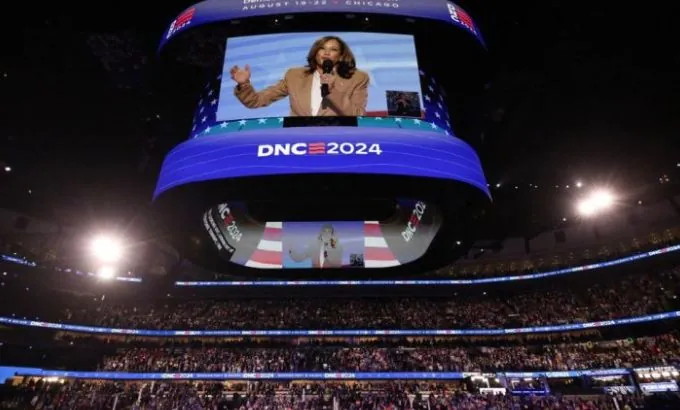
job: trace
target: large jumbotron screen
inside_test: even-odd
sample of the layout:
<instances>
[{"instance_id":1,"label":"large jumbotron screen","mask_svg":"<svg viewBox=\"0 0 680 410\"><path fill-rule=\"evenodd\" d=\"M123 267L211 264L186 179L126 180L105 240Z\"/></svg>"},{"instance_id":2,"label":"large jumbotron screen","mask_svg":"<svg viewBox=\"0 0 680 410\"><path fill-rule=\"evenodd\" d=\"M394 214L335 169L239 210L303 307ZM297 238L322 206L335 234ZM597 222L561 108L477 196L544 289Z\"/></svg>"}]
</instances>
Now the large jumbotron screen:
<instances>
[{"instance_id":1,"label":"large jumbotron screen","mask_svg":"<svg viewBox=\"0 0 680 410\"><path fill-rule=\"evenodd\" d=\"M472 34L480 42L484 42L474 22L466 12L456 4L446 0L206 0L188 8L178 15L166 30L160 45L161 49L174 37L183 31L199 26L219 21L226 21L245 18L290 13L325 13L329 12L342 13L374 13L445 22L458 27Z\"/></svg>"},{"instance_id":2,"label":"large jumbotron screen","mask_svg":"<svg viewBox=\"0 0 680 410\"><path fill-rule=\"evenodd\" d=\"M471 185L488 195L487 185L476 151L453 133L455 119L450 117L445 91L435 77L431 59L418 59L421 52L429 51L427 37L374 30L358 31L354 30L302 31L230 36L226 34L220 42L225 46L218 70L210 75L199 98L189 139L176 147L167 155L160 174L154 198L176 187L202 182L252 177L311 174L341 174L414 177L453 181ZM471 42L483 46L478 30L469 15L458 6L445 0L333 1L206 0L185 10L170 24L160 48L186 31L199 30L213 23L283 13L310 13L322 27L328 12L375 13L431 20L422 24L452 26ZM449 83L468 81L455 71L445 74ZM333 63L328 73L324 72L322 63L328 59ZM270 31L266 25L252 28L263 32ZM404 21L404 32L413 29ZM451 58L459 58L454 47Z\"/></svg>"},{"instance_id":3,"label":"large jumbotron screen","mask_svg":"<svg viewBox=\"0 0 680 410\"><path fill-rule=\"evenodd\" d=\"M225 39L225 54L219 73L209 81L199 98L189 141L175 147L167 156L158 183L155 195L180 185L219 179L273 175L312 174L351 174L392 175L461 181L489 194L479 159L472 147L454 136L445 91L418 61L416 44L412 35L365 32L306 32L247 36ZM322 62L330 59L333 65L325 94Z\"/></svg>"},{"instance_id":4,"label":"large jumbotron screen","mask_svg":"<svg viewBox=\"0 0 680 410\"><path fill-rule=\"evenodd\" d=\"M432 46L438 50L447 43L426 39L431 25L460 32L465 41L484 48L475 24L461 8L445 0L336 1L228 1L208 0L183 11L171 24L160 47L173 40L173 50L182 50L202 29L213 34L210 49L225 53L209 60L188 139L171 150L166 157L153 195L166 203L184 194L201 203L200 216L194 221L204 237L197 242L211 244L211 253L199 256L228 262L258 269L335 268L378 268L404 265L420 259L433 244L449 209L441 204L462 200L464 190L473 189L478 196L490 194L476 150L454 134L455 118L451 118L443 83L452 88L468 80L456 66L450 71L434 65ZM314 201L308 197L359 197L359 193L374 196L376 213L353 204L349 206L363 211L311 216ZM363 24L369 16L354 16L352 12L385 14L420 19L417 30L408 19L391 26L371 27ZM307 202L304 216L292 205L277 214L275 201L297 201L294 192L304 192ZM245 26L246 18L282 14L262 25ZM280 13L307 14L296 27L267 26L293 20L293 16ZM309 189L297 189L280 182L268 190L263 188L274 181L292 181ZM346 13L332 24L322 24L330 13ZM456 191L456 198L446 203L439 196ZM454 48L452 57L456 57L465 48ZM342 205L327 202L335 211ZM343 192L333 191L343 184Z\"/></svg>"}]
</instances>

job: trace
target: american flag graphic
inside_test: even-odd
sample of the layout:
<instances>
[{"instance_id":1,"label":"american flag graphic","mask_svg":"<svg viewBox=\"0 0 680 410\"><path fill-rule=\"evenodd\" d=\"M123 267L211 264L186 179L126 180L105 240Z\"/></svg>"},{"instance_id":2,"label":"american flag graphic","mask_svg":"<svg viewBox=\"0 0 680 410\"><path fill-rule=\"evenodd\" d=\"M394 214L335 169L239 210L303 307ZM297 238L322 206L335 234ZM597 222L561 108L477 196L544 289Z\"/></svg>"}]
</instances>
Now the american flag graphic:
<instances>
[{"instance_id":1,"label":"american flag graphic","mask_svg":"<svg viewBox=\"0 0 680 410\"><path fill-rule=\"evenodd\" d=\"M310 155L314 155L325 154L326 152L326 147L324 142L319 142L315 143L309 143L308 146L308 152Z\"/></svg>"},{"instance_id":2,"label":"american flag graphic","mask_svg":"<svg viewBox=\"0 0 680 410\"><path fill-rule=\"evenodd\" d=\"M193 18L195 11L195 7L192 7L181 14L172 22L170 27L168 30L167 38L169 38L173 35L178 31L186 26L190 23Z\"/></svg>"},{"instance_id":3,"label":"american flag graphic","mask_svg":"<svg viewBox=\"0 0 680 410\"><path fill-rule=\"evenodd\" d=\"M401 264L390 249L385 239L378 221L366 221L364 224L364 266L367 268L380 268L397 266Z\"/></svg>"},{"instance_id":4,"label":"american flag graphic","mask_svg":"<svg viewBox=\"0 0 680 410\"><path fill-rule=\"evenodd\" d=\"M449 9L452 19L457 22L464 26L477 35L477 31L473 21L467 12L456 6L450 3L449 4Z\"/></svg>"},{"instance_id":5,"label":"american flag graphic","mask_svg":"<svg viewBox=\"0 0 680 410\"><path fill-rule=\"evenodd\" d=\"M232 214L228 214L224 216L223 222L225 226L230 224L234 221L234 217Z\"/></svg>"},{"instance_id":6,"label":"american flag graphic","mask_svg":"<svg viewBox=\"0 0 680 410\"><path fill-rule=\"evenodd\" d=\"M451 121L445 101L446 95L442 87L430 76L424 70L420 71L424 118L386 117L358 117L358 127L370 127L408 129L438 132L448 135L452 135ZM209 82L204 89L195 114L191 131L191 137L215 136L230 132L270 129L283 127L284 118L260 118L225 121L217 121L216 116L217 112L219 92L222 76L218 75L215 79Z\"/></svg>"},{"instance_id":7,"label":"american flag graphic","mask_svg":"<svg viewBox=\"0 0 680 410\"><path fill-rule=\"evenodd\" d=\"M281 269L283 263L282 222L267 222L261 239L258 244L256 249L245 264L248 267L264 269Z\"/></svg>"}]
</instances>

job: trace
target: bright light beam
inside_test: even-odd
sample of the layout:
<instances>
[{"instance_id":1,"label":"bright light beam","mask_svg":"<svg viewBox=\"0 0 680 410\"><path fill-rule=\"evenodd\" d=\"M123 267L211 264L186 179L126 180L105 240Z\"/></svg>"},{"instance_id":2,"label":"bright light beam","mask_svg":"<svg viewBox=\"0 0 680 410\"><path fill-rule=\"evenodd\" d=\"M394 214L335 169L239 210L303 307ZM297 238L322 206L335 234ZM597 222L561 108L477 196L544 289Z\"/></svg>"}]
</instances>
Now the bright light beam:
<instances>
[{"instance_id":1,"label":"bright light beam","mask_svg":"<svg viewBox=\"0 0 680 410\"><path fill-rule=\"evenodd\" d=\"M97 275L98 277L104 280L110 280L114 278L115 276L115 270L116 269L111 266L103 266L98 270Z\"/></svg>"},{"instance_id":2,"label":"bright light beam","mask_svg":"<svg viewBox=\"0 0 680 410\"><path fill-rule=\"evenodd\" d=\"M584 217L592 217L610 209L613 205L615 201L614 195L610 192L604 189L600 189L593 192L587 197L578 202L576 208L579 214Z\"/></svg>"},{"instance_id":3,"label":"bright light beam","mask_svg":"<svg viewBox=\"0 0 680 410\"><path fill-rule=\"evenodd\" d=\"M108 263L113 263L119 261L123 255L123 247L121 243L118 239L108 236L98 236L92 241L91 248L93 255L97 258L99 262Z\"/></svg>"}]
</instances>

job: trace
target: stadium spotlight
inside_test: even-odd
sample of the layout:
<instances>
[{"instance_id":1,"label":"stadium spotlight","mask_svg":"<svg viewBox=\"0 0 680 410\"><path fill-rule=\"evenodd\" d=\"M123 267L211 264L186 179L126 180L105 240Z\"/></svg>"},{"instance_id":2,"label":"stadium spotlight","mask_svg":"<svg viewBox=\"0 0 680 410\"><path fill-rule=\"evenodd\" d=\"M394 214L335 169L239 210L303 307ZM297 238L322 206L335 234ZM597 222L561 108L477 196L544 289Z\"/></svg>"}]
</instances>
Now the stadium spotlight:
<instances>
[{"instance_id":1,"label":"stadium spotlight","mask_svg":"<svg viewBox=\"0 0 680 410\"><path fill-rule=\"evenodd\" d=\"M100 268L97 273L97 276L102 279L107 280L113 279L115 275L115 269L111 266L105 265Z\"/></svg>"},{"instance_id":2,"label":"stadium spotlight","mask_svg":"<svg viewBox=\"0 0 680 410\"><path fill-rule=\"evenodd\" d=\"M91 249L94 256L101 262L106 263L110 263L119 261L123 255L123 247L121 243L118 239L108 236L99 236L94 238L91 244Z\"/></svg>"},{"instance_id":3,"label":"stadium spotlight","mask_svg":"<svg viewBox=\"0 0 680 410\"><path fill-rule=\"evenodd\" d=\"M609 209L614 203L614 197L612 193L607 190L601 189L591 193L585 198L579 201L577 205L577 210L580 215L584 217L591 217Z\"/></svg>"}]
</instances>

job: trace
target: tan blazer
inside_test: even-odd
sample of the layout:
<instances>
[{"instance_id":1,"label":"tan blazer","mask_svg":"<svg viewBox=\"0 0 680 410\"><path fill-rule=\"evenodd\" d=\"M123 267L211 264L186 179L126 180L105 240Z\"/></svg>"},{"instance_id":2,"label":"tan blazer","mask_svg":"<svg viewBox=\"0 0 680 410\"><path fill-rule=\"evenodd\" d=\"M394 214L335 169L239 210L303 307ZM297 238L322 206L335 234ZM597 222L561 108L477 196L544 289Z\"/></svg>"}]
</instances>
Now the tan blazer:
<instances>
[{"instance_id":1,"label":"tan blazer","mask_svg":"<svg viewBox=\"0 0 680 410\"><path fill-rule=\"evenodd\" d=\"M290 107L290 116L312 116L311 97L311 88L313 81L313 75L308 73L305 67L291 68L285 73L284 78L276 84L258 92L249 83L234 87L234 93L244 106L254 109L267 106L285 97L289 97ZM331 92L324 100L325 104L318 111L317 116L360 116L365 114L367 105L369 76L364 71L356 70L350 79L336 77Z\"/></svg>"}]
</instances>

